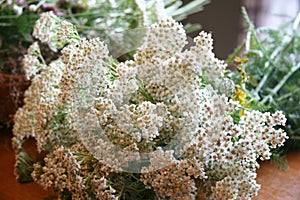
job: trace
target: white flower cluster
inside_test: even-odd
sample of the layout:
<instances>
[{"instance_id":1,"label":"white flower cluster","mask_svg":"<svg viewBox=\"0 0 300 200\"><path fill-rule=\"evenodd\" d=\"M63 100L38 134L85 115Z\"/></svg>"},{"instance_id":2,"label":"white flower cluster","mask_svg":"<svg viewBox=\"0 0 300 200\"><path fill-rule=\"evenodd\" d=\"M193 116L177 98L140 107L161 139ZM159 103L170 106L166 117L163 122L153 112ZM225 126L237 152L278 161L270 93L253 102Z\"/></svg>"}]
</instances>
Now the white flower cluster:
<instances>
[{"instance_id":1,"label":"white flower cluster","mask_svg":"<svg viewBox=\"0 0 300 200\"><path fill-rule=\"evenodd\" d=\"M116 191L109 185L108 180L110 169L106 167L99 164L98 160L94 159L90 159L90 154L84 149L82 145L78 144L67 149L62 146L56 146L53 151L53 155L49 155L44 158L45 163L43 166L39 163L34 164L34 170L32 174L33 179L42 186L46 189L53 186L54 188L59 189L62 194L64 190L68 190L71 194L72 199L79 200L86 199L90 199L88 191L94 194L96 198L106 200L110 200L117 199L114 194ZM91 186L86 191L86 182L89 182Z\"/></svg>"},{"instance_id":2,"label":"white flower cluster","mask_svg":"<svg viewBox=\"0 0 300 200\"><path fill-rule=\"evenodd\" d=\"M32 78L37 74L45 67L46 67L44 62L45 61L41 60L41 52L39 46L37 42L34 42L28 49L27 53L24 57L22 63L24 71L25 69L26 77L28 80Z\"/></svg>"},{"instance_id":3,"label":"white flower cluster","mask_svg":"<svg viewBox=\"0 0 300 200\"><path fill-rule=\"evenodd\" d=\"M41 19L37 20L33 31L33 36L39 39L40 41L48 44L51 50L56 52L57 50L62 48L67 44L79 38L78 34L74 25L64 20L60 20L53 12L46 12L41 14Z\"/></svg>"},{"instance_id":4,"label":"white flower cluster","mask_svg":"<svg viewBox=\"0 0 300 200\"><path fill-rule=\"evenodd\" d=\"M76 198L87 199L88 189L99 199L123 198L124 187L119 187L120 180L135 181L133 185L143 184L144 190L154 190L156 197L171 199L195 199L197 194L196 180L200 180L208 199L250 199L257 194L259 187L255 180L258 159L270 159L270 149L282 145L287 138L286 133L277 126L284 126L286 120L282 112L264 113L254 110L247 110L238 102L232 100L234 84L224 76L225 62L214 57L211 34L201 32L194 40L196 45L187 50L183 50L186 44L186 34L181 24L167 18L150 27L142 45L137 51L132 60L120 63L114 68L105 45L98 39L82 39L69 41L69 45L63 48L61 58L48 67L43 68L42 72L34 77L33 82L26 94L25 106L18 111L15 118L14 141L16 149L20 149L23 139L29 136L36 137L39 148L50 142L54 153L45 157L45 165L36 164L33 174L34 180L46 187L52 185L60 190L67 189ZM41 24L65 24L45 13L36 25L35 32L38 38L53 45L52 34L47 35ZM57 117L61 108L66 112L62 119ZM74 142L63 143L67 134ZM129 173L135 178L125 179ZM69 31L57 34L69 35ZM222 86L226 82L228 88ZM141 176L136 178L135 173Z\"/></svg>"},{"instance_id":5,"label":"white flower cluster","mask_svg":"<svg viewBox=\"0 0 300 200\"><path fill-rule=\"evenodd\" d=\"M98 38L88 40L84 38L79 40L80 41L75 41L67 46L62 50L62 54L61 59L66 64L66 69L63 75L61 82L61 90L62 102L65 103L70 102L70 99L72 99L72 93L76 93L81 89L74 87L75 83L80 86L86 87L87 86L95 88L95 92L99 89L103 88L106 83L106 77L104 76L107 72L106 68L104 67L105 63L104 59L108 57L108 51L106 47L102 41ZM81 77L86 77L87 75L91 79L84 79ZM85 82L87 81L94 81L92 82Z\"/></svg>"},{"instance_id":6,"label":"white flower cluster","mask_svg":"<svg viewBox=\"0 0 300 200\"><path fill-rule=\"evenodd\" d=\"M56 139L60 140L60 138L54 138L56 134L52 131L50 127L52 124L53 118L57 115L59 104L60 82L65 66L62 61L59 59L52 62L49 66L45 66L42 71L31 79L31 85L25 93L24 96L24 106L21 108L19 108L14 117L15 124L13 128L13 132L15 133L15 138L14 136L13 141L14 146L18 149L22 147L23 140L29 137L34 137L37 141L38 150L40 151L44 148L41 147L46 144L49 139L52 141Z\"/></svg>"}]
</instances>

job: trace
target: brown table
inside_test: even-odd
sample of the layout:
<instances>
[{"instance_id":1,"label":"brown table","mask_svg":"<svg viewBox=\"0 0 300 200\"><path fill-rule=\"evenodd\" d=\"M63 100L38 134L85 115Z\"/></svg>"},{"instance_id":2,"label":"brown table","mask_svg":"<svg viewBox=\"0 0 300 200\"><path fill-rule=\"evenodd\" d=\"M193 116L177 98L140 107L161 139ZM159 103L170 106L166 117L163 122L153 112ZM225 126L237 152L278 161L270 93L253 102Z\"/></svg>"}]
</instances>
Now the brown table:
<instances>
[{"instance_id":1,"label":"brown table","mask_svg":"<svg viewBox=\"0 0 300 200\"><path fill-rule=\"evenodd\" d=\"M263 162L258 172L257 182L261 184L262 186L258 196L253 199L258 200L300 200L300 151L287 155L289 169L285 171L272 164L269 162ZM53 191L44 191L38 184L34 183L20 184L15 179L14 172L14 153L11 147L11 134L6 130L0 129L0 162L1 160L0 169L0 200L41 200L52 195L53 197Z\"/></svg>"}]
</instances>

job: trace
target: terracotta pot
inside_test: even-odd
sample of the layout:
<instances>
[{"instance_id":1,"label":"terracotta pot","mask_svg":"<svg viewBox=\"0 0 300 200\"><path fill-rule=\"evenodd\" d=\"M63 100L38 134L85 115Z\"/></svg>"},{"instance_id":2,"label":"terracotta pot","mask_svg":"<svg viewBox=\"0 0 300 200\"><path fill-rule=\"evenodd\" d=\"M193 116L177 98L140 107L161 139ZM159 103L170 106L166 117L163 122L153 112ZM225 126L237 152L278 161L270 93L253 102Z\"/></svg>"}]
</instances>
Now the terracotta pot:
<instances>
[{"instance_id":1,"label":"terracotta pot","mask_svg":"<svg viewBox=\"0 0 300 200\"><path fill-rule=\"evenodd\" d=\"M12 123L13 116L17 109L17 108L23 104L23 98L24 92L28 87L30 85L30 81L29 81L22 75L17 75L1 74L0 72L0 123L10 126Z\"/></svg>"}]
</instances>

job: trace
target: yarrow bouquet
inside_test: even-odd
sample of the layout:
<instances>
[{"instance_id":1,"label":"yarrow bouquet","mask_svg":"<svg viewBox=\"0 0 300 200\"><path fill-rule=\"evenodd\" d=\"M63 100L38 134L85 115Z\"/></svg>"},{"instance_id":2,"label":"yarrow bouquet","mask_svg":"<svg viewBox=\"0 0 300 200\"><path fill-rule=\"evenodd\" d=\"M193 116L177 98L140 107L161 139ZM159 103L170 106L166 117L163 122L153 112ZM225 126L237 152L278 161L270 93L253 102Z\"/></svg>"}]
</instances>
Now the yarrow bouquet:
<instances>
[{"instance_id":1,"label":"yarrow bouquet","mask_svg":"<svg viewBox=\"0 0 300 200\"><path fill-rule=\"evenodd\" d=\"M158 23L152 25L147 29L141 45L136 51L131 61L119 62L110 56L107 47L99 38L87 39L79 37L74 26L67 21L63 21L50 12L42 15L35 25L33 36L61 53L60 57L47 65L43 60L38 43L34 43L29 49L23 62L27 77L31 79L32 84L25 94L25 105L16 112L15 119L13 144L16 151L17 167L23 151L22 145L26 138L35 137L38 151L47 153L43 160L35 162L32 174L34 181L46 188L53 187L60 199L195 199L199 190L203 190L208 199L250 199L257 194L260 187L256 182L256 170L259 166L257 159L265 160L270 158L270 149L281 146L287 138L286 133L277 126L285 126L285 117L279 110L272 114L268 112L263 113L245 106L241 93L243 88L233 82L225 73L226 65L223 61L216 58L213 52L213 42L210 34L202 32L194 39L195 45L187 49L187 37L182 25L170 18L163 16Z\"/></svg>"}]
</instances>

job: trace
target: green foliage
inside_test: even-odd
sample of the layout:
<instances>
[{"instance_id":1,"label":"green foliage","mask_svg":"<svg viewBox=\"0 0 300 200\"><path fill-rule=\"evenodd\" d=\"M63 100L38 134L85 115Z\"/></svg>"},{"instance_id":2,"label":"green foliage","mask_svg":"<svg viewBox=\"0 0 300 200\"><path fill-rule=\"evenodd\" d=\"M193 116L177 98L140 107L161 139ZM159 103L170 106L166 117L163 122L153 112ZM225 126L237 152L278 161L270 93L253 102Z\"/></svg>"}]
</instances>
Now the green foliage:
<instances>
[{"instance_id":1,"label":"green foliage","mask_svg":"<svg viewBox=\"0 0 300 200\"><path fill-rule=\"evenodd\" d=\"M249 94L263 104L269 107L271 111L278 110L283 110L287 118L287 126L284 128L287 132L290 138L284 147L286 152L295 148L300 148L300 142L298 142L300 134L300 103L300 91L299 87L300 83L300 34L299 30L300 12L294 20L287 24L284 24L277 29L273 29L264 27L260 28L255 27L247 15L245 8L241 9L243 13L245 28L247 32L247 36L243 44L229 57L228 62L233 63L233 58L237 55L248 58L249 62L245 64L245 70L249 77L249 81L247 83L247 88L250 88Z\"/></svg>"},{"instance_id":2,"label":"green foliage","mask_svg":"<svg viewBox=\"0 0 300 200\"><path fill-rule=\"evenodd\" d=\"M266 105L262 104L258 101L254 99L253 99L247 103L246 108L251 108L253 110L257 110L261 112L265 112L270 110L272 108L268 105Z\"/></svg>"},{"instance_id":3,"label":"green foliage","mask_svg":"<svg viewBox=\"0 0 300 200\"><path fill-rule=\"evenodd\" d=\"M138 173L131 173L123 172L122 174L118 173L114 174L113 172L110 176L110 180L113 180L112 186L118 190L116 191L120 191L119 197L120 199L133 200L140 199L147 200L151 200L156 199L156 197L155 192L151 189L146 189L143 183L140 179L140 174Z\"/></svg>"},{"instance_id":4,"label":"green foliage","mask_svg":"<svg viewBox=\"0 0 300 200\"><path fill-rule=\"evenodd\" d=\"M23 74L21 63L22 57L33 40L31 35L35 21L38 19L40 13L51 10L62 17L68 20L75 25L78 31L81 36L91 38L100 36L102 40L108 40L112 37L115 37L117 33L121 33L125 31L139 27L147 26L157 21L156 0L146 0L145 10L143 11L135 0L115 0L115 5L109 0L99 1L93 6L89 5L89 1L67 1L48 0L44 1L25 1L22 3L17 3L17 1L12 1L10 4L5 1L0 1L0 72L11 74ZM203 10L203 6L209 3L209 0L194 0L184 5L181 0L162 0L165 6L165 11L167 15L172 17L177 20L183 20L189 15ZM186 27L187 32L192 32L200 29L200 24L187 24ZM17 12L15 7L19 8L19 13Z\"/></svg>"},{"instance_id":5,"label":"green foliage","mask_svg":"<svg viewBox=\"0 0 300 200\"><path fill-rule=\"evenodd\" d=\"M21 57L26 49L33 41L31 35L34 23L39 17L35 14L24 13L23 15L17 16L13 13L13 11L6 7L0 5L0 70L6 73L21 73L20 68L18 70L21 60L17 58Z\"/></svg>"},{"instance_id":6,"label":"green foliage","mask_svg":"<svg viewBox=\"0 0 300 200\"><path fill-rule=\"evenodd\" d=\"M16 174L18 174L18 181L21 183L25 183L32 182L33 180L31 176L31 174L33 170L33 165L36 161L30 156L28 154L23 148L17 155L17 158L15 168Z\"/></svg>"},{"instance_id":7,"label":"green foliage","mask_svg":"<svg viewBox=\"0 0 300 200\"><path fill-rule=\"evenodd\" d=\"M203 10L203 6L209 3L211 1L209 0L195 0L191 1L185 5L184 6L182 1L166 0L164 0L164 2L167 8L167 14L173 17L175 20L180 21L184 19L189 15L199 12Z\"/></svg>"},{"instance_id":8,"label":"green foliage","mask_svg":"<svg viewBox=\"0 0 300 200\"><path fill-rule=\"evenodd\" d=\"M288 170L287 160L285 156L283 151L281 150L275 150L272 152L272 156L270 160L271 163L278 166L278 168L284 170Z\"/></svg>"}]
</instances>

